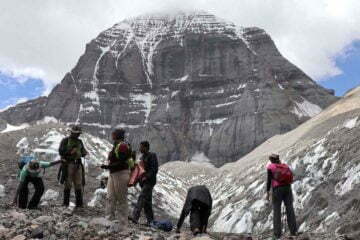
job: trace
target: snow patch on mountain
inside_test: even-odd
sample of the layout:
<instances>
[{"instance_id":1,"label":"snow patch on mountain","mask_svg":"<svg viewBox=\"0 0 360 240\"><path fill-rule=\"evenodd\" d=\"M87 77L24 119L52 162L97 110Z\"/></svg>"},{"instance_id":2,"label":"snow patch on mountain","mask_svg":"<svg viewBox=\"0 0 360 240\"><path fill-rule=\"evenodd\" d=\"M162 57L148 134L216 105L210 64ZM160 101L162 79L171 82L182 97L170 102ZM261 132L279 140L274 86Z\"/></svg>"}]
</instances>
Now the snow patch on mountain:
<instances>
[{"instance_id":1,"label":"snow patch on mountain","mask_svg":"<svg viewBox=\"0 0 360 240\"><path fill-rule=\"evenodd\" d=\"M194 162L206 163L210 163L210 159L207 157L206 157L205 153L201 152L197 152L191 157L191 161Z\"/></svg>"},{"instance_id":2,"label":"snow patch on mountain","mask_svg":"<svg viewBox=\"0 0 360 240\"><path fill-rule=\"evenodd\" d=\"M303 98L303 100L302 102L298 102L294 101L294 105L295 104L293 109L291 112L301 118L302 117L312 117L318 114L322 111L322 108L315 104L314 104Z\"/></svg>"},{"instance_id":3,"label":"snow patch on mountain","mask_svg":"<svg viewBox=\"0 0 360 240\"><path fill-rule=\"evenodd\" d=\"M153 99L153 97L151 93L145 93L143 94L131 94L130 99L132 99L132 101L136 101L141 103L144 108L145 116L145 123L147 123L149 119L149 116L151 111Z\"/></svg>"},{"instance_id":4,"label":"snow patch on mountain","mask_svg":"<svg viewBox=\"0 0 360 240\"><path fill-rule=\"evenodd\" d=\"M22 151L33 152L38 159L48 161L53 161L59 159L59 155L58 151L60 144L61 140L66 136L61 130L53 129L46 132L40 139L36 138L32 141L25 137L20 140L17 144L17 148ZM98 138L86 133L83 133L80 138L83 142L89 154L86 157L84 161L86 168L88 164L99 165L105 162L110 151L112 146L108 141Z\"/></svg>"},{"instance_id":5,"label":"snow patch on mountain","mask_svg":"<svg viewBox=\"0 0 360 240\"><path fill-rule=\"evenodd\" d=\"M40 120L35 123L39 125L44 124L55 123L59 123L59 120L54 117L50 116L46 116L41 120Z\"/></svg>"},{"instance_id":6,"label":"snow patch on mountain","mask_svg":"<svg viewBox=\"0 0 360 240\"><path fill-rule=\"evenodd\" d=\"M1 130L1 133L5 133L10 132L17 131L25 129L29 127L29 124L25 123L18 126L14 126L14 125L7 124L6 129L5 128L2 132Z\"/></svg>"},{"instance_id":7,"label":"snow patch on mountain","mask_svg":"<svg viewBox=\"0 0 360 240\"><path fill-rule=\"evenodd\" d=\"M360 164L355 167L348 166L348 170L346 171L344 175L345 181L342 181L338 183L335 187L335 194L341 196L342 196L349 192L353 189L355 185L360 183Z\"/></svg>"},{"instance_id":8,"label":"snow patch on mountain","mask_svg":"<svg viewBox=\"0 0 360 240\"><path fill-rule=\"evenodd\" d=\"M355 117L355 118L349 120L344 123L344 127L350 129L354 128L356 125L358 118L359 117Z\"/></svg>"}]
</instances>

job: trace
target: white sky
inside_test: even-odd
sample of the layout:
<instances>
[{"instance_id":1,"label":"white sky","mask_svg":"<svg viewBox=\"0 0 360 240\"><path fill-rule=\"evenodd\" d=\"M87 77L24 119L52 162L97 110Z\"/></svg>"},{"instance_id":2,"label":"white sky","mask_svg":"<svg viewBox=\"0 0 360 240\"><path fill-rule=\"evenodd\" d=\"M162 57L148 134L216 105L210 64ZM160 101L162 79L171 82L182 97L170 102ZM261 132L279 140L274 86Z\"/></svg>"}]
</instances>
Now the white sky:
<instances>
[{"instance_id":1,"label":"white sky","mask_svg":"<svg viewBox=\"0 0 360 240\"><path fill-rule=\"evenodd\" d=\"M321 80L341 73L334 60L339 57L350 53L352 42L360 39L360 0L354 0L31 0L1 0L0 7L0 70L15 76L22 76L20 81L24 81L24 76L42 78L48 90L63 79L64 74L74 67L78 59L84 51L87 43L101 32L127 17L140 15L147 12L158 11L191 10L195 9L204 10L242 26L255 26L263 28L271 35L282 54L316 80Z\"/></svg>"}]
</instances>

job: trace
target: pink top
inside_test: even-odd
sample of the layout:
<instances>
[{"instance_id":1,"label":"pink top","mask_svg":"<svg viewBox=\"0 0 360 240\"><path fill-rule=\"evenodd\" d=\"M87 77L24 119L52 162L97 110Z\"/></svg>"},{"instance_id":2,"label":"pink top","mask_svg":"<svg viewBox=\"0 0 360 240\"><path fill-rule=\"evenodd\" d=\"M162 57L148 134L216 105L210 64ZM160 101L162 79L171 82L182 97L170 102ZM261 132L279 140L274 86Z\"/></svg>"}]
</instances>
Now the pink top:
<instances>
[{"instance_id":1,"label":"pink top","mask_svg":"<svg viewBox=\"0 0 360 240\"><path fill-rule=\"evenodd\" d=\"M274 170L275 170L277 165L280 165L287 166L287 164L278 164L272 163L267 166L268 171L269 169L273 174L274 176ZM272 188L274 188L280 186L281 184L273 178L272 179L272 183L271 181Z\"/></svg>"}]
</instances>

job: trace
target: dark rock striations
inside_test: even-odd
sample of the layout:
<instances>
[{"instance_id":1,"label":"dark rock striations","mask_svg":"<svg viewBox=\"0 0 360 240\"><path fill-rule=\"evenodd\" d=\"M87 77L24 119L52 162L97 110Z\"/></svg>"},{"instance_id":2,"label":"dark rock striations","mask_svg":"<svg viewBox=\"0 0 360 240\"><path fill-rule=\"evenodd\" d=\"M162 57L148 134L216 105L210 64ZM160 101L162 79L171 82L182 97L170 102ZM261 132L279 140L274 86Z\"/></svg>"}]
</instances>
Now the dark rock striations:
<instances>
[{"instance_id":1,"label":"dark rock striations","mask_svg":"<svg viewBox=\"0 0 360 240\"><path fill-rule=\"evenodd\" d=\"M12 124L36 121L51 117L65 123L80 123L93 134L104 137L115 127L124 127L129 130L131 141L135 144L144 139L151 140L153 149L158 153L161 162L177 160L191 160L195 153L207 157L214 165L219 166L238 159L272 136L286 132L318 113L337 99L331 92L319 86L304 73L281 55L269 35L259 28L242 28L203 12L190 13L146 15L122 21L104 32L87 44L85 53L80 58L77 64L53 90L49 96L23 103L0 113L0 117Z\"/></svg>"}]
</instances>

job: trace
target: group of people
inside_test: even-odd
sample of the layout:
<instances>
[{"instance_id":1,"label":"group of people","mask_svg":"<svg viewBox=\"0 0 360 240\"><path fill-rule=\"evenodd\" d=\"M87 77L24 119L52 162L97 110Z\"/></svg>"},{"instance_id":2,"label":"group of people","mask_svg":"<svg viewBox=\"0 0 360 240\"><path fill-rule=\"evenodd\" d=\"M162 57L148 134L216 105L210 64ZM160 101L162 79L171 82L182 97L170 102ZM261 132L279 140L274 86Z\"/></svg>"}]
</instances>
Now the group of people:
<instances>
[{"instance_id":1,"label":"group of people","mask_svg":"<svg viewBox=\"0 0 360 240\"><path fill-rule=\"evenodd\" d=\"M154 219L152 201L153 189L157 182L158 164L157 154L150 152L150 145L148 141L141 142L139 148L141 155L140 161L144 171L138 178L141 189L137 202L130 217L127 197L130 177L132 171L135 167L136 154L129 143L125 141L125 129L117 129L112 132L113 147L108 156L108 164L100 165L101 169L109 171L107 186L107 201L106 214L109 219L118 219L122 230L126 230L129 222L138 223L142 210L144 210L148 226L152 226ZM64 186L63 199L63 206L69 206L72 186L74 186L76 208L83 208L83 187L85 183L85 175L84 166L81 159L89 154L80 138L82 130L79 126L73 126L70 131L70 135L61 141L59 149L61 160L50 162L39 161L35 158L20 166L19 183L13 202L20 208L36 209L44 192L44 185L41 175L41 169L60 164L58 179ZM293 205L293 200L291 186L293 176L289 166L280 162L279 155L273 154L269 157L270 163L267 167L268 178L266 199L270 200L270 192L272 188L274 238L280 238L282 234L281 217L281 206L283 201L285 203L288 223L291 235L297 235L297 228ZM206 186L200 185L191 187L188 191L186 198L177 226L176 232L180 232L186 216L190 215L190 228L194 235L202 234L207 232L209 218L211 214L213 201L210 192ZM35 192L28 203L28 183L34 184Z\"/></svg>"}]
</instances>

